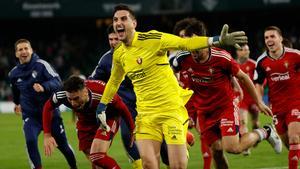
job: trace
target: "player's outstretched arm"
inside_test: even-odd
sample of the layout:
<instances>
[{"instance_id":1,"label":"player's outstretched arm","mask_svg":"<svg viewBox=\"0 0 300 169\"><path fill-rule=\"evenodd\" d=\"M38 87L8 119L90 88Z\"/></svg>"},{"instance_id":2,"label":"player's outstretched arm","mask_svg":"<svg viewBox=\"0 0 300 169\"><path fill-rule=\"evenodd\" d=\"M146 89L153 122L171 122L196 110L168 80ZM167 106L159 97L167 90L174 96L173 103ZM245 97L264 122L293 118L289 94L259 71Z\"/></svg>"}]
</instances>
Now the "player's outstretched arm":
<instances>
[{"instance_id":1,"label":"player's outstretched arm","mask_svg":"<svg viewBox=\"0 0 300 169\"><path fill-rule=\"evenodd\" d=\"M209 39L209 41L213 41L212 42L208 44L212 44L214 46L233 46L236 48L241 48L239 44L241 44L248 43L248 39L244 31L237 31L229 33L228 32L229 26L226 24L224 24L224 25L221 32L220 36L215 36Z\"/></svg>"}]
</instances>

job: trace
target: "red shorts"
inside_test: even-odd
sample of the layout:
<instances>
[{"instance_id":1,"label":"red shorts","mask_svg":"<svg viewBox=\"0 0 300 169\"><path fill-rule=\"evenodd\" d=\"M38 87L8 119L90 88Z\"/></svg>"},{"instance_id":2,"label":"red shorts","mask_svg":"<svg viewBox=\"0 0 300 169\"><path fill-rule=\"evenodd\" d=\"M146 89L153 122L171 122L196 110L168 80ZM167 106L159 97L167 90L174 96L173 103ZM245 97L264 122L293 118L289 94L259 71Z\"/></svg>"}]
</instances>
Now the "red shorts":
<instances>
[{"instance_id":1,"label":"red shorts","mask_svg":"<svg viewBox=\"0 0 300 169\"><path fill-rule=\"evenodd\" d=\"M292 122L300 122L300 104L291 104L290 107L289 111L286 113L282 113L276 114L273 117L273 123L275 124L276 128L277 131L279 135L285 134L286 133L288 129L288 125Z\"/></svg>"},{"instance_id":2,"label":"red shorts","mask_svg":"<svg viewBox=\"0 0 300 169\"><path fill-rule=\"evenodd\" d=\"M95 137L95 138L107 141L112 140L113 140L113 139L119 128L119 120L112 119L108 119L110 120L107 120L107 124L110 126L110 130L111 131L107 132L104 130L100 128L98 129L96 134Z\"/></svg>"},{"instance_id":3,"label":"red shorts","mask_svg":"<svg viewBox=\"0 0 300 169\"><path fill-rule=\"evenodd\" d=\"M239 117L238 108L236 104L234 105L228 105L227 107L219 108L212 112L213 111L211 111L207 113L202 112L198 112L198 123L200 127L201 133L201 137L206 141L209 146L217 140L220 139L224 136L231 136L236 135L239 131Z\"/></svg>"},{"instance_id":4,"label":"red shorts","mask_svg":"<svg viewBox=\"0 0 300 169\"><path fill-rule=\"evenodd\" d=\"M89 128L89 130L78 130L77 134L79 142L79 150L82 151L86 150L91 148L91 144L92 144L94 138L96 138L104 140L112 140L114 136L117 132L119 127L119 121L114 119L108 119L107 122L111 129L109 132L104 131L98 126L94 126Z\"/></svg>"},{"instance_id":5,"label":"red shorts","mask_svg":"<svg viewBox=\"0 0 300 169\"><path fill-rule=\"evenodd\" d=\"M99 127L94 125L87 129L81 130L83 129L78 128L77 135L79 142L79 150L82 151L90 149L92 143L98 128Z\"/></svg>"}]
</instances>

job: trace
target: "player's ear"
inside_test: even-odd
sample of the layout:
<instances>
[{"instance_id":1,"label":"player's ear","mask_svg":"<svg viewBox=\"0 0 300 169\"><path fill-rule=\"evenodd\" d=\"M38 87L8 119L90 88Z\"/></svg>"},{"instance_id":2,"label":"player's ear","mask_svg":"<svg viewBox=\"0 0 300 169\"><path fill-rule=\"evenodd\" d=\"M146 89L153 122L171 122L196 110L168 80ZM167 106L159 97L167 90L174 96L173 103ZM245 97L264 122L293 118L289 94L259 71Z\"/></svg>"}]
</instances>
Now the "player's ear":
<instances>
[{"instance_id":1,"label":"player's ear","mask_svg":"<svg viewBox=\"0 0 300 169\"><path fill-rule=\"evenodd\" d=\"M137 24L137 20L135 18L133 21L134 28L136 28Z\"/></svg>"}]
</instances>

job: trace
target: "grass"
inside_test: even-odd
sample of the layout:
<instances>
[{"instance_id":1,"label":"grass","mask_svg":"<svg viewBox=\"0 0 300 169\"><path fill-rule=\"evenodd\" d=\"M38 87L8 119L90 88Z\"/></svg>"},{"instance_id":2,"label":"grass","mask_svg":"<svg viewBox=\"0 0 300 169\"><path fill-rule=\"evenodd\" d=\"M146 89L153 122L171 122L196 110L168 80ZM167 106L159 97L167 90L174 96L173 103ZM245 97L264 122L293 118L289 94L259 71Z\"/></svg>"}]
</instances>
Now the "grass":
<instances>
[{"instance_id":1,"label":"grass","mask_svg":"<svg viewBox=\"0 0 300 169\"><path fill-rule=\"evenodd\" d=\"M13 114L0 114L0 169L21 169L30 168L29 165L25 148L25 143L23 134L21 117ZM275 154L270 145L266 141L262 141L256 148L252 149L250 156L236 155L226 154L231 169L259 169L263 168L267 169L280 169L287 168L288 159L287 161L288 152L285 148L281 154ZM76 135L75 126L71 119L71 113L63 113L64 122L69 142L75 151L79 169L91 169L90 165L83 153L78 151L78 143ZM39 138L39 146L42 157L43 168L48 169L63 169L68 168L65 159L57 149L50 158L44 156L42 144L43 142L43 135L41 134ZM119 134L118 133L109 152L110 156L114 157L122 168L127 169L131 168L125 153L125 151L121 142ZM203 163L200 151L199 139L197 136L195 145L190 150L190 158L189 160L188 169L201 169ZM262 123L270 122L271 120L265 116L261 116Z\"/></svg>"}]
</instances>

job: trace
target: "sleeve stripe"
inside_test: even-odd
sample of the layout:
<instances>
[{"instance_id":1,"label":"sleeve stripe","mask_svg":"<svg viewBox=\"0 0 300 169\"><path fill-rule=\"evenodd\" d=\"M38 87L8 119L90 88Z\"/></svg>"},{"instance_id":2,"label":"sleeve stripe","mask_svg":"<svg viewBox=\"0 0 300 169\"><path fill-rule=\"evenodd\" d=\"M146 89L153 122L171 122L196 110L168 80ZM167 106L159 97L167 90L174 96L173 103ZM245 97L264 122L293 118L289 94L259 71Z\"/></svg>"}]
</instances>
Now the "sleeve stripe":
<instances>
[{"instance_id":1,"label":"sleeve stripe","mask_svg":"<svg viewBox=\"0 0 300 169\"><path fill-rule=\"evenodd\" d=\"M62 92L57 92L55 93L58 100L59 99L66 98L67 97L66 92L67 91L60 91Z\"/></svg>"},{"instance_id":2,"label":"sleeve stripe","mask_svg":"<svg viewBox=\"0 0 300 169\"><path fill-rule=\"evenodd\" d=\"M190 55L190 52L188 51L179 51L176 56L177 59L181 57L186 55Z\"/></svg>"},{"instance_id":3,"label":"sleeve stripe","mask_svg":"<svg viewBox=\"0 0 300 169\"><path fill-rule=\"evenodd\" d=\"M100 100L102 97L102 95L101 94L93 93L92 94L92 99Z\"/></svg>"},{"instance_id":4,"label":"sleeve stripe","mask_svg":"<svg viewBox=\"0 0 300 169\"><path fill-rule=\"evenodd\" d=\"M41 59L39 59L36 61L44 65L48 73L54 77L55 77L59 76L50 65L49 63Z\"/></svg>"}]
</instances>

